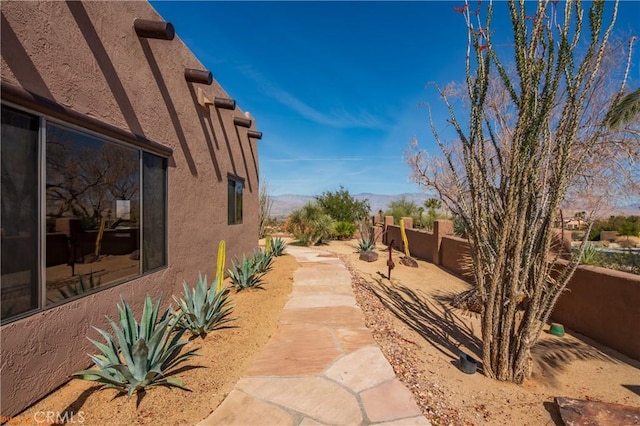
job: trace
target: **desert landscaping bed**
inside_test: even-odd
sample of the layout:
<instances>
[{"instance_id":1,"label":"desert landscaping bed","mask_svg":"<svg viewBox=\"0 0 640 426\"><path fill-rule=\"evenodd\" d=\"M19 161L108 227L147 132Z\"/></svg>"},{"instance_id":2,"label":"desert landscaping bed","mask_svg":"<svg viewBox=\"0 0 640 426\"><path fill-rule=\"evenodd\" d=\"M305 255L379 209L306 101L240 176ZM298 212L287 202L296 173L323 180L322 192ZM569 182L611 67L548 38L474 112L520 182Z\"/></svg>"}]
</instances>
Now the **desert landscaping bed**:
<instances>
[{"instance_id":1,"label":"desert landscaping bed","mask_svg":"<svg viewBox=\"0 0 640 426\"><path fill-rule=\"evenodd\" d=\"M182 363L176 376L183 381L189 392L177 388L153 387L137 398L133 397L129 400L126 395L118 395L116 391L109 389L101 390L99 385L79 380L72 380L10 421L8 425L42 424L47 414L52 412L77 423L89 425L193 425L206 418L222 401L231 390L244 371L266 343L276 328L279 315L292 289L293 272L299 266L292 256L287 255L274 258L274 268L264 276L262 288L249 289L238 292L231 290L232 303L236 305L231 316L238 319L228 324L232 327L210 332L205 339L196 338L189 342L182 351L198 348L199 356ZM187 278L193 284L196 275ZM112 313L115 318L116 312L115 305Z\"/></svg>"},{"instance_id":2,"label":"desert landscaping bed","mask_svg":"<svg viewBox=\"0 0 640 426\"><path fill-rule=\"evenodd\" d=\"M387 254L384 246L378 245L379 260L369 263L358 259L355 240L332 242L319 248L337 253L351 271L354 293L374 337L398 376L413 393L425 416L435 425L561 425L553 400L558 396L601 401L639 407L640 401L637 391L640 363L570 332L561 338L545 334L534 354L533 376L521 385L500 382L486 378L481 372L468 376L457 367L460 350L480 359L480 323L478 317L450 308L447 301L454 295L469 288L469 284L428 262L418 261L418 269L399 264L401 253L393 252L395 267L389 280L385 277ZM10 424L35 424L35 414L50 411L73 414L82 412L84 424L151 425L172 425L195 424L205 418L220 404L275 330L280 312L291 290L293 271L299 266L291 256L275 258L274 268L265 276L264 288L233 292L235 327L212 332L205 340L193 339L185 349L199 348L200 357L190 359L178 375L192 391L154 387L137 400L118 395L112 390L98 390L100 386L77 380L71 381L15 418Z\"/></svg>"},{"instance_id":3,"label":"desert landscaping bed","mask_svg":"<svg viewBox=\"0 0 640 426\"><path fill-rule=\"evenodd\" d=\"M383 245L378 245L379 260L370 263L359 260L355 251L356 241L347 242L333 242L322 248L339 254L352 273L355 296L365 315L367 325L398 376L413 393L425 416L435 425L562 425L553 400L556 396L600 401L640 407L640 397L636 391L640 376L640 363L569 331L562 339L544 333L534 355L533 376L520 385L495 381L479 373L467 375L458 368L460 350L480 359L480 320L478 316L450 308L447 303L451 296L469 288L469 284L428 262L418 261L418 269L400 265L401 252L392 253L396 267L392 270L390 282L386 277L388 253Z\"/></svg>"}]
</instances>

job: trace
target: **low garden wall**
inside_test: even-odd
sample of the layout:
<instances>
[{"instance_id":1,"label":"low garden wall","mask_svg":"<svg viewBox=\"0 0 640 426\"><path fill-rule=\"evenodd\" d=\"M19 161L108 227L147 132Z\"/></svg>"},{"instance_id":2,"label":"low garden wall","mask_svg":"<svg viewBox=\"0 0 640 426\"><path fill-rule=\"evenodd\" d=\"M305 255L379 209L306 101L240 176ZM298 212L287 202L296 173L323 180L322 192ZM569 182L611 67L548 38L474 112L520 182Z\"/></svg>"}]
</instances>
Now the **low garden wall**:
<instances>
[{"instance_id":1,"label":"low garden wall","mask_svg":"<svg viewBox=\"0 0 640 426\"><path fill-rule=\"evenodd\" d=\"M558 300L552 315L553 320L561 323L567 327L636 360L640 360L640 340L638 336L638 326L640 322L640 276L633 274L592 266L578 266L574 275L567 285L567 289ZM406 230L411 256L437 264L470 282L472 278L466 265L469 251L468 240L453 236L453 227L450 221L439 220L435 222L433 234L412 229ZM399 226L393 225L393 221L386 217L383 243L388 244L394 241L393 247L398 250L403 250L403 245Z\"/></svg>"}]
</instances>

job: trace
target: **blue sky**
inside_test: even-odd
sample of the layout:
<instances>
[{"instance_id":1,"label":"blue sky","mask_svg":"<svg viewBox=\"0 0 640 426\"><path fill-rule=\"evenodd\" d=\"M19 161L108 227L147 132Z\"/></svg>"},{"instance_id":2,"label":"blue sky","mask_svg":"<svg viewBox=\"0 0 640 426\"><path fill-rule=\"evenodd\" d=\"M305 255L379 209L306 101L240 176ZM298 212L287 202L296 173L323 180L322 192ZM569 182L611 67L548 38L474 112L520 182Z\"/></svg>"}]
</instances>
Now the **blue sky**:
<instances>
[{"instance_id":1,"label":"blue sky","mask_svg":"<svg viewBox=\"0 0 640 426\"><path fill-rule=\"evenodd\" d=\"M267 182L272 195L289 194L316 195L343 185L352 193L396 194L421 191L417 185L409 181L409 168L403 163L403 152L415 136L422 146L433 147L433 138L429 129L426 104L430 105L439 128L447 130L445 111L433 88L425 87L430 82L441 84L464 79L466 32L464 19L452 9L463 1L383 2L280 2L156 1L151 3L166 21L172 22L178 35L242 109L251 112L264 138L258 142L261 178ZM622 1L615 32L640 35L640 2ZM509 46L511 34L506 2L495 2L493 44ZM632 72L633 88L640 82L640 55L635 54Z\"/></svg>"}]
</instances>

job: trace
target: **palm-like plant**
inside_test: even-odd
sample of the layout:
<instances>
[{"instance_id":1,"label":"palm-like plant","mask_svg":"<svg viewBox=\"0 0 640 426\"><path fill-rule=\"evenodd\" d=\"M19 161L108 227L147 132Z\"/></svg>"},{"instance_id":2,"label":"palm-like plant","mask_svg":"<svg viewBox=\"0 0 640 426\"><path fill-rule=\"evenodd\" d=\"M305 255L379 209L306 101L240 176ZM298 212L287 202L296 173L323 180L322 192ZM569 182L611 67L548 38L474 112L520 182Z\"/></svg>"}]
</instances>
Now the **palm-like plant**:
<instances>
[{"instance_id":1,"label":"palm-like plant","mask_svg":"<svg viewBox=\"0 0 640 426\"><path fill-rule=\"evenodd\" d=\"M171 338L172 333L176 328L181 315L174 321L168 309L158 320L160 299L153 305L150 297L147 293L140 323L136 320L128 303L122 298L122 305L118 304L119 324L107 317L115 335L115 339L109 332L93 327L105 338L106 344L89 339L102 353L98 355L88 355L95 364L96 369L83 370L73 374L74 378L101 383L106 387L117 389L131 397L134 392L153 386L174 386L187 390L180 379L167 377L174 367L196 354L194 349L180 355L181 349L187 342L180 340L185 330L180 330Z\"/></svg>"},{"instance_id":2,"label":"palm-like plant","mask_svg":"<svg viewBox=\"0 0 640 426\"><path fill-rule=\"evenodd\" d=\"M318 205L313 203L309 203L301 208L292 212L289 217L285 226L286 232L291 232L300 243L307 246L312 245L316 245L329 238L333 232L334 228L334 220Z\"/></svg>"},{"instance_id":3,"label":"palm-like plant","mask_svg":"<svg viewBox=\"0 0 640 426\"><path fill-rule=\"evenodd\" d=\"M197 282L194 288L191 290L186 282L183 283L183 294L184 298L173 297L181 312L177 325L178 329L184 329L188 330L195 336L206 337L207 333L216 329L221 328L224 324L236 319L229 317L234 307L230 305L229 292L227 286L221 287L218 286L218 278L208 287L206 274L204 277L199 273Z\"/></svg>"},{"instance_id":4,"label":"palm-like plant","mask_svg":"<svg viewBox=\"0 0 640 426\"><path fill-rule=\"evenodd\" d=\"M640 87L634 91L621 98L611 109L608 123L611 128L615 128L625 123L630 123L640 115Z\"/></svg>"}]
</instances>

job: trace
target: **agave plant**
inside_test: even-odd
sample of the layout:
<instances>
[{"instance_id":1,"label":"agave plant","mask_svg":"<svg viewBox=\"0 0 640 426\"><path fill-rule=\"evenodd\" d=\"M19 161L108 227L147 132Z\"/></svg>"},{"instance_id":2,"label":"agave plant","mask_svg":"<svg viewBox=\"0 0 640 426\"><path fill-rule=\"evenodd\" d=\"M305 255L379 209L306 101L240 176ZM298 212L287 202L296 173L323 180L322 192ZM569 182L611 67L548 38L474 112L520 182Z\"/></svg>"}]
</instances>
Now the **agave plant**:
<instances>
[{"instance_id":1,"label":"agave plant","mask_svg":"<svg viewBox=\"0 0 640 426\"><path fill-rule=\"evenodd\" d=\"M238 263L232 261L233 266L228 272L234 286L239 290L260 286L262 281L262 274L257 272L254 265L250 259L243 255L242 260Z\"/></svg>"},{"instance_id":2,"label":"agave plant","mask_svg":"<svg viewBox=\"0 0 640 426\"><path fill-rule=\"evenodd\" d=\"M131 397L134 392L153 386L174 386L187 390L180 379L167 377L174 367L196 354L194 349L180 355L181 349L188 342L180 340L185 330L180 330L171 338L172 333L176 328L181 315L174 321L168 309L158 320L160 297L154 306L150 297L147 293L140 323L136 320L128 303L122 298L122 306L118 303L119 323L107 317L115 335L115 339L109 332L93 327L105 338L106 344L89 339L102 353L98 355L88 355L95 364L96 369L83 370L71 375L75 378L101 383L106 387L117 389Z\"/></svg>"},{"instance_id":3,"label":"agave plant","mask_svg":"<svg viewBox=\"0 0 640 426\"><path fill-rule=\"evenodd\" d=\"M357 251L359 253L365 252L372 251L374 250L376 245L374 240L362 238L359 242L358 244Z\"/></svg>"},{"instance_id":4,"label":"agave plant","mask_svg":"<svg viewBox=\"0 0 640 426\"><path fill-rule=\"evenodd\" d=\"M271 253L276 257L281 256L283 253L286 245L283 239L279 237L271 240Z\"/></svg>"},{"instance_id":5,"label":"agave plant","mask_svg":"<svg viewBox=\"0 0 640 426\"><path fill-rule=\"evenodd\" d=\"M252 254L250 258L256 272L262 274L268 272L272 267L273 258L273 254L265 249L266 250L262 250L258 248Z\"/></svg>"},{"instance_id":6,"label":"agave plant","mask_svg":"<svg viewBox=\"0 0 640 426\"><path fill-rule=\"evenodd\" d=\"M62 288L58 289L59 292L64 299L67 299L76 296L80 295L91 290L100 286L101 282L99 277L96 281L94 278L93 272L91 272L87 281L84 277L83 279L83 275L79 275L77 281L72 283L68 283L64 289Z\"/></svg>"},{"instance_id":7,"label":"agave plant","mask_svg":"<svg viewBox=\"0 0 640 426\"><path fill-rule=\"evenodd\" d=\"M225 323L235 320L235 318L229 318L234 306L230 306L229 291L227 287L218 287L218 279L214 280L208 289L206 274L204 277L199 273L195 287L191 290L186 282L183 283L184 293L184 299L173 296L174 300L178 306L182 315L177 324L178 328L188 330L195 336L206 337L207 333L221 327Z\"/></svg>"}]
</instances>

